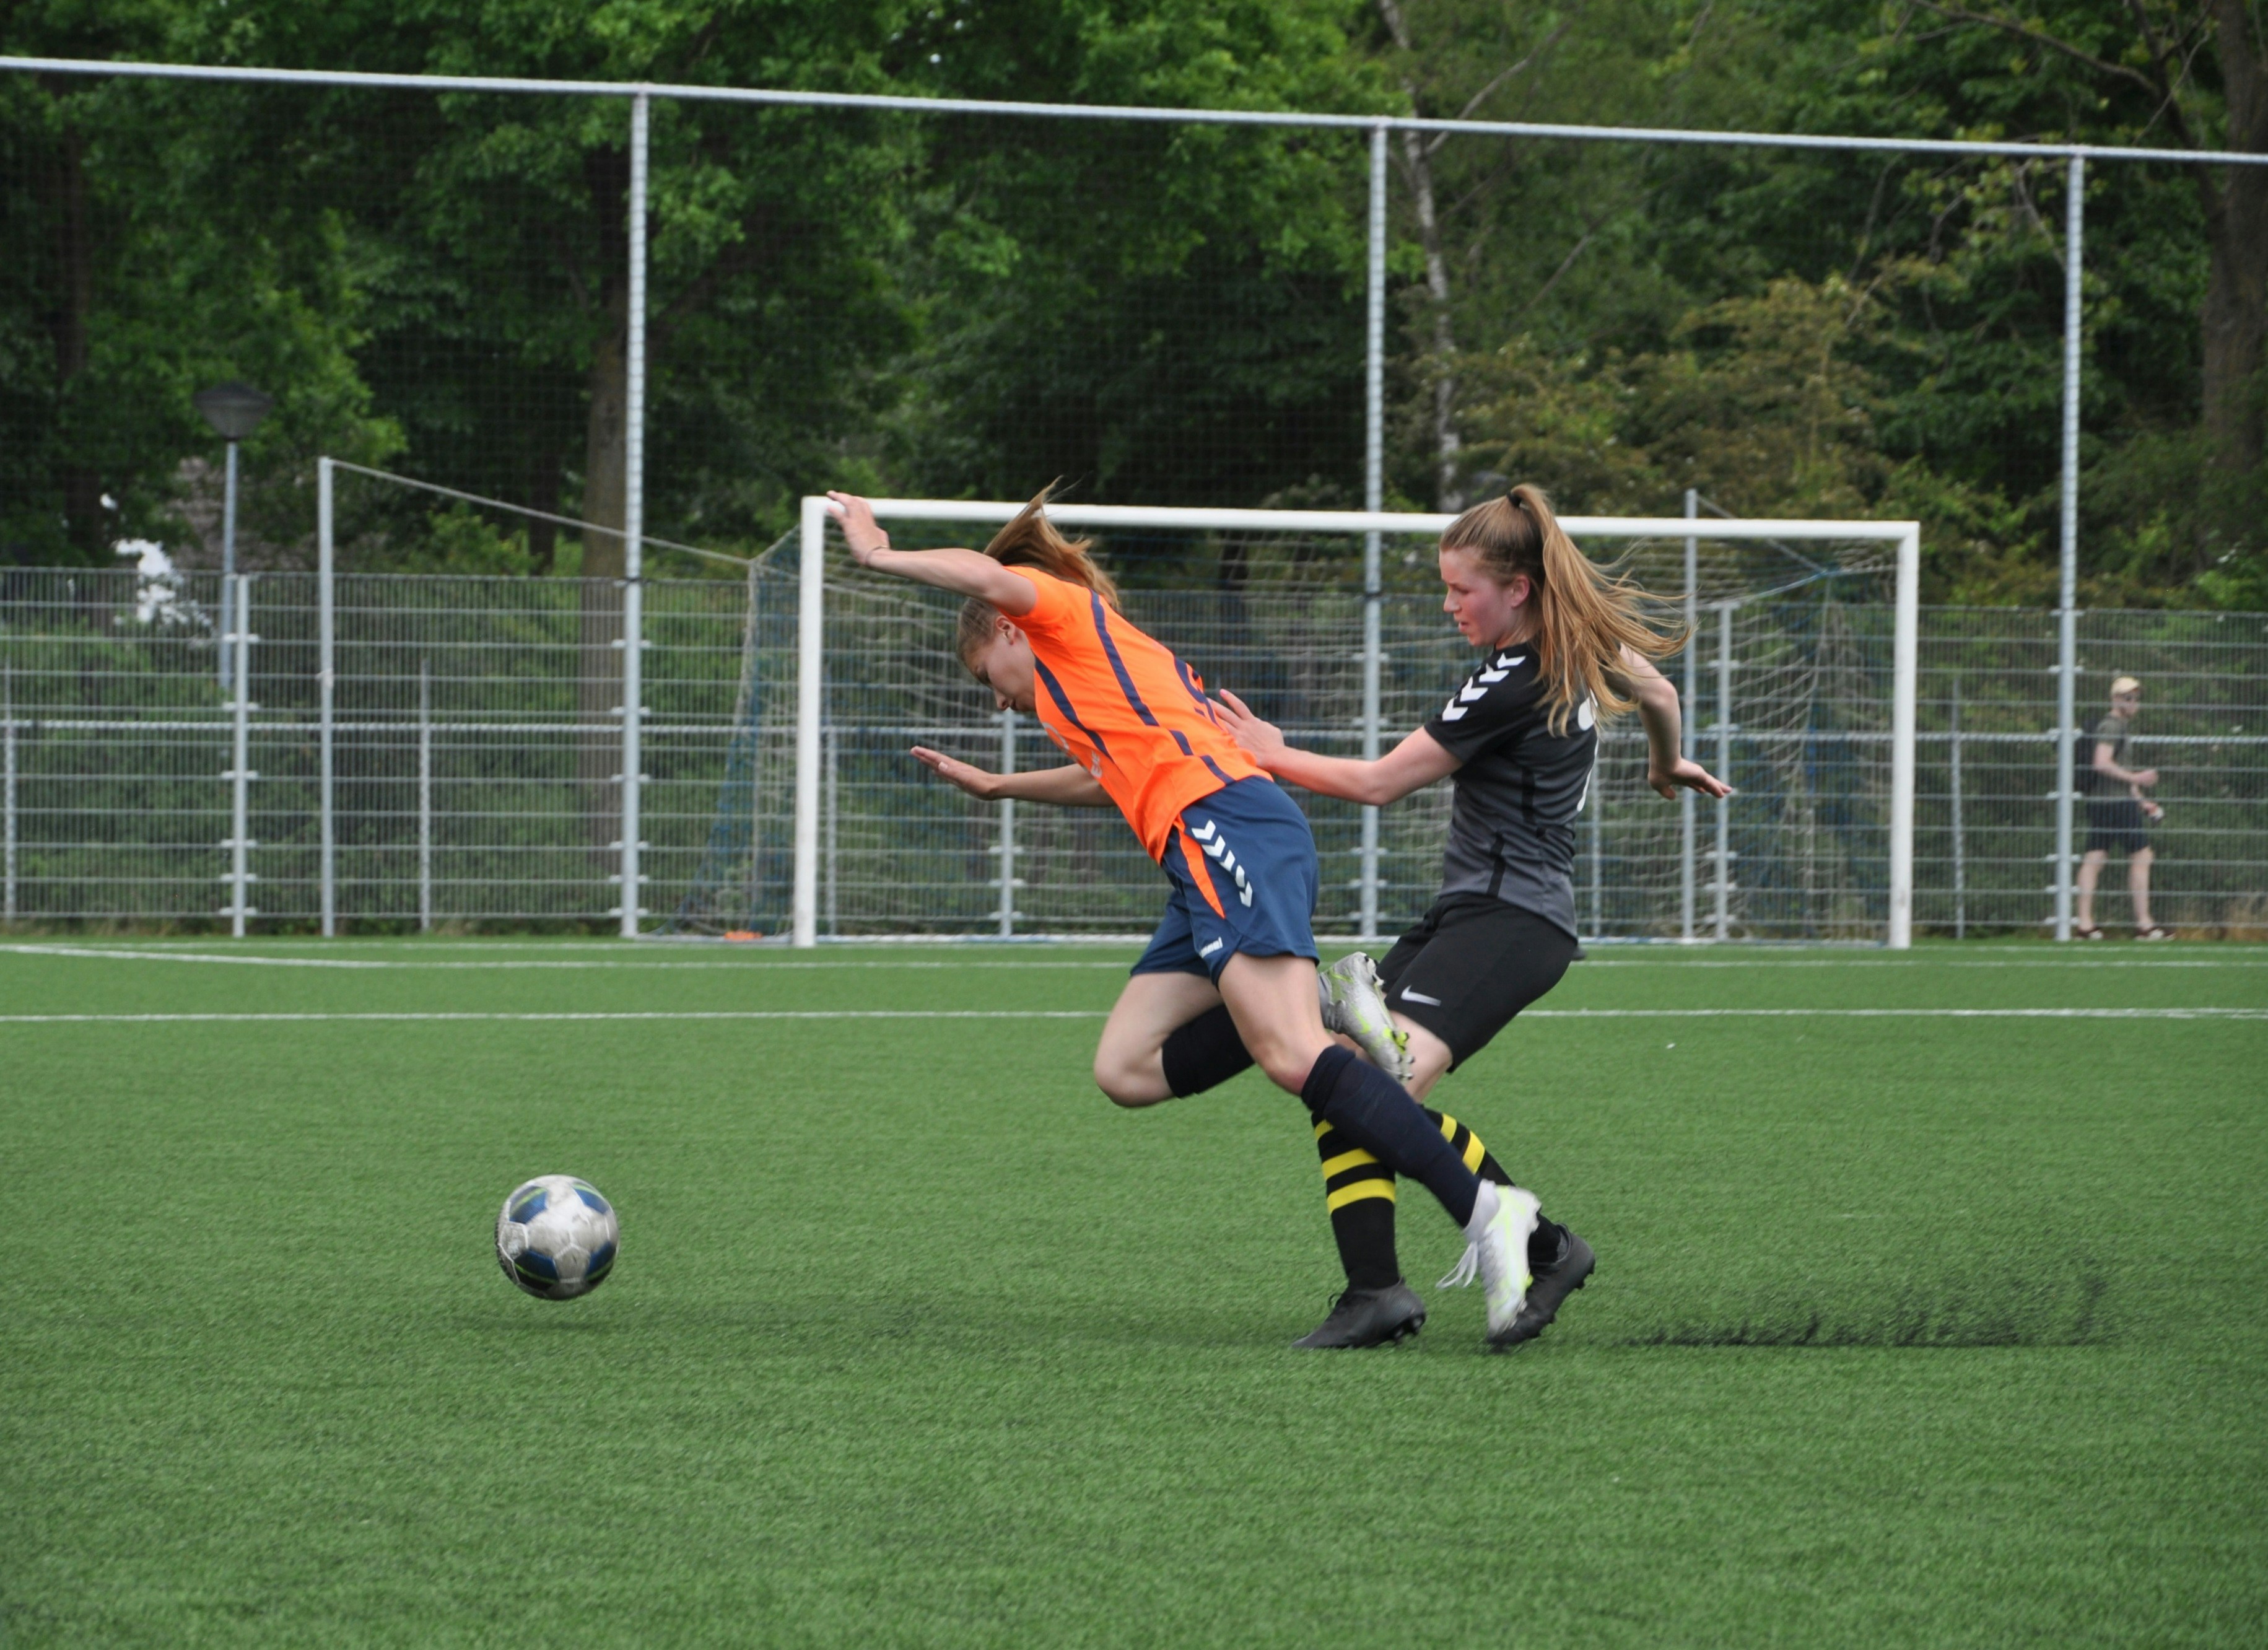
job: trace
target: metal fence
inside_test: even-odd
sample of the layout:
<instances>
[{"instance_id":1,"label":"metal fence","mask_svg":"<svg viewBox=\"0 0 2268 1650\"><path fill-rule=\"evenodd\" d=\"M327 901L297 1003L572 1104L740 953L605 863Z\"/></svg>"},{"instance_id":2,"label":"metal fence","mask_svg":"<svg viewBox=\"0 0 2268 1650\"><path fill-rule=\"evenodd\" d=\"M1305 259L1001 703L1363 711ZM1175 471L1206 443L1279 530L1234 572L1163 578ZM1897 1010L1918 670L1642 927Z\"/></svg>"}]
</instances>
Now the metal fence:
<instances>
[{"instance_id":1,"label":"metal fence","mask_svg":"<svg viewBox=\"0 0 2268 1650\"><path fill-rule=\"evenodd\" d=\"M0 806L6 920L21 925L150 924L308 931L320 922L320 726L316 587L312 574L246 577L227 600L217 576L21 570L0 575ZM349 575L338 579L334 756L338 917L347 926L610 925L620 917L620 593L608 581ZM1577 845L1578 911L1586 932L1605 937L1871 939L1883 932L1890 609L1827 586L1705 605L1690 655L1690 733L1701 756L1741 787L1729 803L1685 809L1652 795L1634 726L1611 726ZM976 803L931 779L903 751L930 741L990 766L1053 760L1029 719L1002 717L948 659L950 605L920 590L849 580L832 588L821 767L821 934L1140 932L1155 917L1158 874L1112 814ZM792 571L762 563L747 578L646 583L644 928L782 932L792 897L797 584ZM1920 931L1950 935L2038 931L2054 920L2057 615L2041 611L1932 608L1922 614L1915 915ZM2155 898L2161 921L2193 934L2268 930L2268 615L2089 611L2078 624L2083 704L2124 673L2146 684L2133 757L2161 772ZM1319 749L1359 749L1361 592L1263 581L1244 590L1130 589L1129 610L1197 666ZM1384 723L1397 733L1428 717L1469 662L1431 597L1389 592L1381 601ZM1440 786L1381 812L1380 923L1389 931L1423 909L1435 884L1447 792ZM1325 870L1320 930L1359 928L1360 810L1309 799ZM221 686L221 649L240 658L247 696ZM2097 921L2123 916L2124 891L2104 893Z\"/></svg>"},{"instance_id":2,"label":"metal fence","mask_svg":"<svg viewBox=\"0 0 2268 1650\"><path fill-rule=\"evenodd\" d=\"M2078 714L2077 557L2087 217L2096 183L2143 166L2262 166L2263 155L2028 143L1635 129L1264 110L1085 107L773 90L10 58L0 68L30 85L96 88L82 182L107 222L148 233L120 270L165 266L175 286L136 299L160 312L193 301L239 311L236 240L289 219L338 261L269 305L322 322L323 371L273 338L242 350L302 384L249 517L282 560L304 559L307 471L317 452L401 452L401 468L585 516L615 535L581 564L626 575L622 661L644 661L642 543L648 521L687 537L720 529L740 543L853 452L932 493L998 492L995 475L1086 475L1104 497L1243 505L1321 491L1381 508L1390 470L1457 477L1458 398L1436 374L1455 352L1431 166L1486 174L1511 159L1580 195L1589 156L1780 158L1860 157L1884 168L1853 195L1917 211L1965 176L2062 194L2060 304L2026 298L2014 327L2043 387L2060 357L2059 424L2014 403L1980 441L2020 446L2019 491L2059 494L2064 726ZM1462 352L1504 345L1581 284L1635 291L1694 259L1675 235L1702 210L1647 210L1638 189L1607 241L1628 243L1627 262L1587 247L1604 217L1565 247L1528 226L1584 214L1506 200L1505 296ZM605 718L605 661L588 658L536 747L577 770L580 833L514 842L523 875L497 879L493 914L556 915L591 854L641 887L640 843L668 833L615 827L593 733ZM178 405L179 361L145 379L125 365L150 359L131 306L83 316L110 378L73 392L91 405L151 407L101 462L162 491L203 439ZM10 427L23 520L74 518L86 553L100 554L105 492L87 454L61 455L62 416ZM429 661L431 758L389 746L387 773L424 763L440 816L485 819L502 845L513 791L453 814L454 745L456 680ZM1828 274L1854 267L1848 245L1806 242L1814 225L1794 204L1745 264ZM1428 302L1389 316L1389 243L1395 225L1428 267ZM396 659L385 718L357 737L415 741L412 659ZM1123 233L1094 267L1058 226L1073 206ZM258 851L271 912L305 880L275 861L280 821ZM1711 862L1734 924L1741 847L1730 825ZM247 821L296 769L276 755L244 799ZM1262 335L1306 374L1256 373L1244 354ZM879 422L867 391L885 379L924 388ZM904 333L926 341L886 357L852 345ZM1738 180L1695 177L1687 201L1740 193ZM365 313L341 294L389 279L385 302ZM572 597L583 649L604 593ZM2050 870L2071 861L2073 815L2062 808ZM56 290L59 306L105 290L92 276ZM173 756L202 749L183 707ZM260 841L231 801L228 839ZM638 922L637 897L615 901L626 932ZM243 731L258 746L274 725L257 712ZM416 814L406 791L377 813ZM455 850L431 843L437 877Z\"/></svg>"}]
</instances>

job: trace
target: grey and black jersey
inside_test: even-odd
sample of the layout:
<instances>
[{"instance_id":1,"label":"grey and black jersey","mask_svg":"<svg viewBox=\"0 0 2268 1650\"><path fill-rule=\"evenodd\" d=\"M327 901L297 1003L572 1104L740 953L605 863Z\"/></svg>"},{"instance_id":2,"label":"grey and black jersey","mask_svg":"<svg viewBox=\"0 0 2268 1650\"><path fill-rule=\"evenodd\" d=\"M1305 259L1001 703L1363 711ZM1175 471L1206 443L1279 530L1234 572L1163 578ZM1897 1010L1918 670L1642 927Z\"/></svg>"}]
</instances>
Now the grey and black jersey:
<instances>
[{"instance_id":1,"label":"grey and black jersey","mask_svg":"<svg viewBox=\"0 0 2268 1650\"><path fill-rule=\"evenodd\" d=\"M1572 874L1576 820L1585 803L1596 755L1595 705L1587 697L1567 718L1564 733L1551 733L1535 655L1531 648L1517 646L1492 652L1471 673L1440 713L1425 726L1431 736L1462 764L1454 777L1454 793L1441 893L1478 892L1541 916L1572 936L1577 935Z\"/></svg>"}]
</instances>

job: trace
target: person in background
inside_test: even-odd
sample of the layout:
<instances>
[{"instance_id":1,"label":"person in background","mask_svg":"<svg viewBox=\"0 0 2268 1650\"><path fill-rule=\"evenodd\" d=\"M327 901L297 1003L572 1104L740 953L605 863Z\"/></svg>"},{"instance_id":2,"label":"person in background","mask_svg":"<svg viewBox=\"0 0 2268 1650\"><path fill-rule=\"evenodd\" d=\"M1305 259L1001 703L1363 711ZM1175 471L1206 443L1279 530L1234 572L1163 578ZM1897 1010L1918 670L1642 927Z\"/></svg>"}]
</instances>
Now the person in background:
<instances>
[{"instance_id":1,"label":"person in background","mask_svg":"<svg viewBox=\"0 0 2268 1650\"><path fill-rule=\"evenodd\" d=\"M2144 941L2169 939L2172 934L2154 924L2149 907L2150 873L2154 855L2148 835L2149 823L2163 819L2163 807L2143 793L2159 782L2156 770L2125 767L2130 728L2141 703L2139 679L2121 674L2110 686L2110 711L2094 730L2091 761L2077 765L2078 787L2085 799L2089 836L2078 873L2076 937L2089 941L2105 938L2093 917L2098 880L2112 851L2125 852L2137 938Z\"/></svg>"}]
</instances>

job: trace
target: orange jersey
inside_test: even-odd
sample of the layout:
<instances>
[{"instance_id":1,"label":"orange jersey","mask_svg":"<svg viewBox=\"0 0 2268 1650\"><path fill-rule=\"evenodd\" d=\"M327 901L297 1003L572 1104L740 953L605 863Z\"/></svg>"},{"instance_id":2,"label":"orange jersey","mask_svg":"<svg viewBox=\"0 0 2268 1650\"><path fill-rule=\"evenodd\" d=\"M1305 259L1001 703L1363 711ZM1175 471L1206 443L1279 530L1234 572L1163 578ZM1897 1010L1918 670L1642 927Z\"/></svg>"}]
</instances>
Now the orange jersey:
<instances>
[{"instance_id":1,"label":"orange jersey","mask_svg":"<svg viewBox=\"0 0 2268 1650\"><path fill-rule=\"evenodd\" d=\"M1215 719L1198 678L1167 648L1142 632L1090 589L1026 566L1005 570L1031 583L1039 600L1033 612L1012 619L1031 642L1037 667L1036 714L1050 737L1103 785L1153 859L1161 859L1182 808L1238 779L1262 774Z\"/></svg>"}]
</instances>

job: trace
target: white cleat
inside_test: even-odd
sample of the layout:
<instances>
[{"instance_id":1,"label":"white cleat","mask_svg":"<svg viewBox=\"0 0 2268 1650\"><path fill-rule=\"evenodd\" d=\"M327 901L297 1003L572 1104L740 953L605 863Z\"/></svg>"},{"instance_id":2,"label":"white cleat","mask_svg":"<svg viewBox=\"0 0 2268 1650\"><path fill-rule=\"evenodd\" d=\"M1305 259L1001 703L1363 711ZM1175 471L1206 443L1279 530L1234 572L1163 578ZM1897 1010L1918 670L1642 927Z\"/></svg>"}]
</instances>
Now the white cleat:
<instances>
[{"instance_id":1,"label":"white cleat","mask_svg":"<svg viewBox=\"0 0 2268 1650\"><path fill-rule=\"evenodd\" d=\"M1528 1241L1540 1218L1540 1199L1524 1189L1483 1182L1472 1219L1466 1228L1469 1244L1458 1265L1436 1285L1444 1288L1467 1285L1478 1275L1483 1284L1487 1305L1488 1334L1491 1340L1509 1330L1522 1310L1532 1278L1528 1259Z\"/></svg>"},{"instance_id":2,"label":"white cleat","mask_svg":"<svg viewBox=\"0 0 2268 1650\"><path fill-rule=\"evenodd\" d=\"M1414 1065L1408 1050L1408 1034L1394 1023L1373 961L1366 953L1353 952L1318 972L1318 983L1323 1024L1327 1030L1352 1038L1371 1063L1406 1088L1414 1075Z\"/></svg>"}]
</instances>

